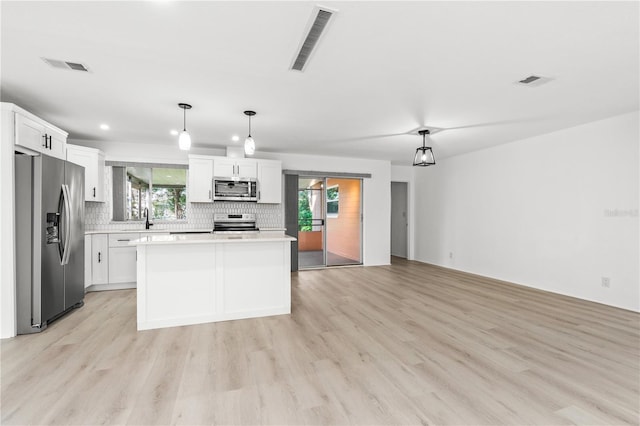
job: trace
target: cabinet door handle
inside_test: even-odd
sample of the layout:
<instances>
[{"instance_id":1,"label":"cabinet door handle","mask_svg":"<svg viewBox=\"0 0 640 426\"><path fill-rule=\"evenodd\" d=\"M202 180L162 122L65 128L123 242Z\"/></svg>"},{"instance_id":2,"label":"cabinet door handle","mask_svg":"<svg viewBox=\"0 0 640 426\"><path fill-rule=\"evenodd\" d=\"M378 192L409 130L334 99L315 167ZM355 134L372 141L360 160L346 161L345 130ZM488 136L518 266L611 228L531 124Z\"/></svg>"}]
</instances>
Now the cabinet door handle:
<instances>
[{"instance_id":1,"label":"cabinet door handle","mask_svg":"<svg viewBox=\"0 0 640 426\"><path fill-rule=\"evenodd\" d=\"M52 147L52 136L47 137L49 138L49 147L48 147L51 151Z\"/></svg>"},{"instance_id":2,"label":"cabinet door handle","mask_svg":"<svg viewBox=\"0 0 640 426\"><path fill-rule=\"evenodd\" d=\"M98 252L98 263L101 263L101 252Z\"/></svg>"},{"instance_id":3,"label":"cabinet door handle","mask_svg":"<svg viewBox=\"0 0 640 426\"><path fill-rule=\"evenodd\" d=\"M125 242L125 241L127 242L131 240L129 239L118 239L117 241L121 242Z\"/></svg>"},{"instance_id":4,"label":"cabinet door handle","mask_svg":"<svg viewBox=\"0 0 640 426\"><path fill-rule=\"evenodd\" d=\"M93 187L93 196L95 199L96 195L96 187Z\"/></svg>"},{"instance_id":5,"label":"cabinet door handle","mask_svg":"<svg viewBox=\"0 0 640 426\"><path fill-rule=\"evenodd\" d=\"M212 190L209 190L209 199L212 199Z\"/></svg>"},{"instance_id":6,"label":"cabinet door handle","mask_svg":"<svg viewBox=\"0 0 640 426\"><path fill-rule=\"evenodd\" d=\"M44 142L42 146L46 148L47 148L47 135L45 134L44 136L43 134Z\"/></svg>"}]
</instances>

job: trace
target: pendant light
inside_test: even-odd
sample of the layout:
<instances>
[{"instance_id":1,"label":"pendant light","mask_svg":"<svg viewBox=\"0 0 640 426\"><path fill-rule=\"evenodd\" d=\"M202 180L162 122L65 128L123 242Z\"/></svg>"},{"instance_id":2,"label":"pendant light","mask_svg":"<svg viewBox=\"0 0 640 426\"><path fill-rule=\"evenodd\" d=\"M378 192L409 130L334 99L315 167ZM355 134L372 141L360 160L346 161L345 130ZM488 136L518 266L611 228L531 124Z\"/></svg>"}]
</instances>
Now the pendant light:
<instances>
[{"instance_id":1,"label":"pendant light","mask_svg":"<svg viewBox=\"0 0 640 426\"><path fill-rule=\"evenodd\" d=\"M256 111L244 111L244 114L248 116L249 118L249 132L248 136L245 140L244 146L244 150L246 155L253 155L255 152L255 142L251 135L251 117L256 115Z\"/></svg>"},{"instance_id":2,"label":"pendant light","mask_svg":"<svg viewBox=\"0 0 640 426\"><path fill-rule=\"evenodd\" d=\"M186 130L186 110L193 108L191 105L184 103L179 103L178 106L183 109L184 113L183 120L183 130L184 131L180 132L178 143L181 150L189 150L191 146L191 138L189 134Z\"/></svg>"},{"instance_id":3,"label":"pendant light","mask_svg":"<svg viewBox=\"0 0 640 426\"><path fill-rule=\"evenodd\" d=\"M423 142L422 147L417 148L413 163L413 166L425 166L436 165L435 160L433 152L431 147L426 147L426 135L430 134L430 132L427 128L418 132L418 133L423 136Z\"/></svg>"}]
</instances>

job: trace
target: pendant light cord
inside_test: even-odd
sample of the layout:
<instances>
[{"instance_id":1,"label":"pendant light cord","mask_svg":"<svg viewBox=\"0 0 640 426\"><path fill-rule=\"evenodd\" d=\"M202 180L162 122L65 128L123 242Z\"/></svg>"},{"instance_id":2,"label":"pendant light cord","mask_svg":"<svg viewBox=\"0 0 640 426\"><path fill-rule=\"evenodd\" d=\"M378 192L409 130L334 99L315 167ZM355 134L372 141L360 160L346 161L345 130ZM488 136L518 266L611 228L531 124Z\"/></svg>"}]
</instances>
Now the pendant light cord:
<instances>
[{"instance_id":1,"label":"pendant light cord","mask_svg":"<svg viewBox=\"0 0 640 426\"><path fill-rule=\"evenodd\" d=\"M183 131L186 131L186 108L183 108Z\"/></svg>"},{"instance_id":2,"label":"pendant light cord","mask_svg":"<svg viewBox=\"0 0 640 426\"><path fill-rule=\"evenodd\" d=\"M249 115L249 137L251 137L251 115Z\"/></svg>"}]
</instances>

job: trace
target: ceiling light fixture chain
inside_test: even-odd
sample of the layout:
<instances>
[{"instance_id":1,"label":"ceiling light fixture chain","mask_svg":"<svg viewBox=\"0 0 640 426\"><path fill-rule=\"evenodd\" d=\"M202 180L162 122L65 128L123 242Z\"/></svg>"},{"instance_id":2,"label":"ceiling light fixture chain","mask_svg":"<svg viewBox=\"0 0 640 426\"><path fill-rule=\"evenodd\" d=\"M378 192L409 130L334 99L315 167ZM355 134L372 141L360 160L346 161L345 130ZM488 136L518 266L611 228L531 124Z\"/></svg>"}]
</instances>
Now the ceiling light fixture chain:
<instances>
[{"instance_id":1,"label":"ceiling light fixture chain","mask_svg":"<svg viewBox=\"0 0 640 426\"><path fill-rule=\"evenodd\" d=\"M426 136L431 133L429 129L418 130L418 134L422 135L423 139L422 147L417 148L413 163L413 166L427 166L436 165L435 160L432 148L426 146Z\"/></svg>"}]
</instances>

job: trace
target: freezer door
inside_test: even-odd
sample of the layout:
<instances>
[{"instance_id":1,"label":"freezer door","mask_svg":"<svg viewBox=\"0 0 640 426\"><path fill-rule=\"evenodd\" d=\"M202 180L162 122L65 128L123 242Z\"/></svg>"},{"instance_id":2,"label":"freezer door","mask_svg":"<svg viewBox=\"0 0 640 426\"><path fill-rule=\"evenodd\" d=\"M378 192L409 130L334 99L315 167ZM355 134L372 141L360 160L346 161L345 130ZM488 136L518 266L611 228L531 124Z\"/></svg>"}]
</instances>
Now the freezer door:
<instances>
[{"instance_id":1,"label":"freezer door","mask_svg":"<svg viewBox=\"0 0 640 426\"><path fill-rule=\"evenodd\" d=\"M69 239L65 248L66 252L65 257L67 261L64 266L65 290L64 307L67 309L82 302L84 298L84 266L84 180L85 174L84 167L68 162L66 162L65 183L67 187L68 201L67 205L69 210L65 215L68 213Z\"/></svg>"},{"instance_id":2,"label":"freezer door","mask_svg":"<svg viewBox=\"0 0 640 426\"><path fill-rule=\"evenodd\" d=\"M41 268L34 261L34 287L40 280L41 321L45 322L53 318L65 310L65 300L64 269L61 263L62 257L59 241L63 236L62 221L63 189L65 169L65 161L42 155L34 158L34 198L40 201L40 211L35 215L34 234L39 237L39 248L41 256ZM37 297L34 293L34 305L38 303ZM36 201L34 208L38 208ZM38 250L37 246L33 249ZM38 281L38 272L40 276Z\"/></svg>"}]
</instances>

